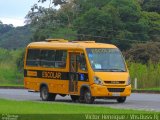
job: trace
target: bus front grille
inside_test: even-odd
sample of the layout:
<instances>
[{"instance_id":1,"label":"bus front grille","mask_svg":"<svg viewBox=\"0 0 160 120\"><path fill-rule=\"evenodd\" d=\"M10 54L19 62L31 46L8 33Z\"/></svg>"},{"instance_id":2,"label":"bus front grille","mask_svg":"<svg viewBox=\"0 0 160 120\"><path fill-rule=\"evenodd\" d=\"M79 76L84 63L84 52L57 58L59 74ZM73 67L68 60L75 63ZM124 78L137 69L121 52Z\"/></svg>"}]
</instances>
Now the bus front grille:
<instances>
[{"instance_id":1,"label":"bus front grille","mask_svg":"<svg viewBox=\"0 0 160 120\"><path fill-rule=\"evenodd\" d=\"M125 88L107 88L109 92L123 92Z\"/></svg>"},{"instance_id":2,"label":"bus front grille","mask_svg":"<svg viewBox=\"0 0 160 120\"><path fill-rule=\"evenodd\" d=\"M125 81L104 81L105 84L125 84Z\"/></svg>"}]
</instances>

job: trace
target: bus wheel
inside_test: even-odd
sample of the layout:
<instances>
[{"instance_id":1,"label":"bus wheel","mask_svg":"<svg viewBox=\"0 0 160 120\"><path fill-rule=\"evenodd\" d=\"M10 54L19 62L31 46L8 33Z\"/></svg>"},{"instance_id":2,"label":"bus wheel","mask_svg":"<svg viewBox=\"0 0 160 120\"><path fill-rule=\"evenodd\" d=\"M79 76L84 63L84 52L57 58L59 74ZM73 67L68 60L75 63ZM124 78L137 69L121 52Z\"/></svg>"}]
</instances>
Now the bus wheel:
<instances>
[{"instance_id":1,"label":"bus wheel","mask_svg":"<svg viewBox=\"0 0 160 120\"><path fill-rule=\"evenodd\" d=\"M117 102L120 103L124 103L126 99L126 97L119 97L118 99L117 97Z\"/></svg>"},{"instance_id":2,"label":"bus wheel","mask_svg":"<svg viewBox=\"0 0 160 120\"><path fill-rule=\"evenodd\" d=\"M40 90L40 95L42 100L45 101L54 101L56 96L56 94L50 93L49 92L47 87L45 86L43 86Z\"/></svg>"},{"instance_id":3,"label":"bus wheel","mask_svg":"<svg viewBox=\"0 0 160 120\"><path fill-rule=\"evenodd\" d=\"M73 102L75 102L79 100L79 96L73 95L71 95L71 98Z\"/></svg>"},{"instance_id":4,"label":"bus wheel","mask_svg":"<svg viewBox=\"0 0 160 120\"><path fill-rule=\"evenodd\" d=\"M85 103L90 104L92 104L94 101L94 97L91 96L91 92L87 89L86 91L85 89L84 95L84 99Z\"/></svg>"}]
</instances>

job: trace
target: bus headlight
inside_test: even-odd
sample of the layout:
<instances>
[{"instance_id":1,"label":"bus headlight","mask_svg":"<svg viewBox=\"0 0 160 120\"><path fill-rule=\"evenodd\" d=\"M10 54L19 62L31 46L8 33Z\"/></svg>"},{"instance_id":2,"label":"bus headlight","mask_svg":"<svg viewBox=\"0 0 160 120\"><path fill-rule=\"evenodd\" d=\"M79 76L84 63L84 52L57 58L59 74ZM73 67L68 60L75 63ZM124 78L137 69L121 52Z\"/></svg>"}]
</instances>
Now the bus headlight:
<instances>
[{"instance_id":1,"label":"bus headlight","mask_svg":"<svg viewBox=\"0 0 160 120\"><path fill-rule=\"evenodd\" d=\"M126 85L130 85L131 84L131 80L129 76L128 79L126 83Z\"/></svg>"},{"instance_id":2,"label":"bus headlight","mask_svg":"<svg viewBox=\"0 0 160 120\"><path fill-rule=\"evenodd\" d=\"M99 77L95 76L94 77L94 83L100 85L104 84L103 83L101 79Z\"/></svg>"}]
</instances>

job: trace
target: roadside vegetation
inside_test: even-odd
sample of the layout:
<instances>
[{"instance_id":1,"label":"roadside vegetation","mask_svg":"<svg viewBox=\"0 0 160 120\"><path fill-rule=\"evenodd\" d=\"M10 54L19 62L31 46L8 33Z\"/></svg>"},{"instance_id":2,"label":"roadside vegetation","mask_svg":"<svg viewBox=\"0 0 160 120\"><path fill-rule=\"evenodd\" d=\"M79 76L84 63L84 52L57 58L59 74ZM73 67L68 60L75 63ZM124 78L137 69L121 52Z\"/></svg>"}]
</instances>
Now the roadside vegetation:
<instances>
[{"instance_id":1,"label":"roadside vegetation","mask_svg":"<svg viewBox=\"0 0 160 120\"><path fill-rule=\"evenodd\" d=\"M0 49L0 86L22 86L23 84L23 54L21 54L25 51L22 49L16 50L12 50ZM131 77L133 89L134 87L134 79L137 78L138 84L138 89L143 89L156 90L160 90L160 82L159 78L160 72L160 63L154 63L150 62L146 64L133 62L127 62L129 69Z\"/></svg>"},{"instance_id":2,"label":"roadside vegetation","mask_svg":"<svg viewBox=\"0 0 160 120\"><path fill-rule=\"evenodd\" d=\"M135 90L145 91L152 91L150 92L154 91L152 92L156 91L160 91L160 87L159 86L156 88L139 88ZM132 89L134 90L136 89Z\"/></svg>"},{"instance_id":3,"label":"roadside vegetation","mask_svg":"<svg viewBox=\"0 0 160 120\"><path fill-rule=\"evenodd\" d=\"M160 90L160 63L154 64L150 62L151 63L145 64L139 63L135 63L131 62L133 63L129 63L129 67L132 83L133 86L132 86L134 89L134 79L137 78L137 88L140 89L156 90Z\"/></svg>"},{"instance_id":4,"label":"roadside vegetation","mask_svg":"<svg viewBox=\"0 0 160 120\"><path fill-rule=\"evenodd\" d=\"M138 89L143 89L160 90L160 78L159 80L160 72L160 11L159 7L160 1L158 0L120 0L122 1L116 0L50 0L50 4L47 8L42 7L37 3L44 3L49 0L37 0L30 10L26 16L26 26L14 28L13 25L9 25L3 24L0 20L0 85L2 86L23 85L23 55L24 47L28 42L35 41L42 41L48 38L62 38L72 40L95 40L96 42L111 43L117 45L121 49L123 53L126 58L127 62L130 72L132 82L132 86L134 86L134 79L137 78L138 82ZM60 9L55 9L53 6L61 5Z\"/></svg>"},{"instance_id":5,"label":"roadside vegetation","mask_svg":"<svg viewBox=\"0 0 160 120\"><path fill-rule=\"evenodd\" d=\"M18 69L17 62L19 59L22 53L23 49L16 50L12 50L0 49L0 85L2 86L6 86L19 85L23 84L23 71L21 71Z\"/></svg>"}]
</instances>

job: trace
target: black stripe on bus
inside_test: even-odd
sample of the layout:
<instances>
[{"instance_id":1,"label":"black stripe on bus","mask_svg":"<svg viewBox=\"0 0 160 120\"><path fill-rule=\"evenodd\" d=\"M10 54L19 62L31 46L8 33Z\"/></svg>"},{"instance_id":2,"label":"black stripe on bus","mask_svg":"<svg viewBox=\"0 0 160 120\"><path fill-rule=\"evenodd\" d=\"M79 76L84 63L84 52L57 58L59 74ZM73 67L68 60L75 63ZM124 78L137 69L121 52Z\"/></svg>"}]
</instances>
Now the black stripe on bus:
<instances>
[{"instance_id":1,"label":"black stripe on bus","mask_svg":"<svg viewBox=\"0 0 160 120\"><path fill-rule=\"evenodd\" d=\"M72 76L76 77L75 74L77 74L78 80L81 81L88 81L88 73L77 73L67 72L53 71L39 70L28 70L24 69L24 77L37 78L54 79L52 80L70 80L71 75L74 75ZM28 74L30 73L36 73L34 74Z\"/></svg>"}]
</instances>

